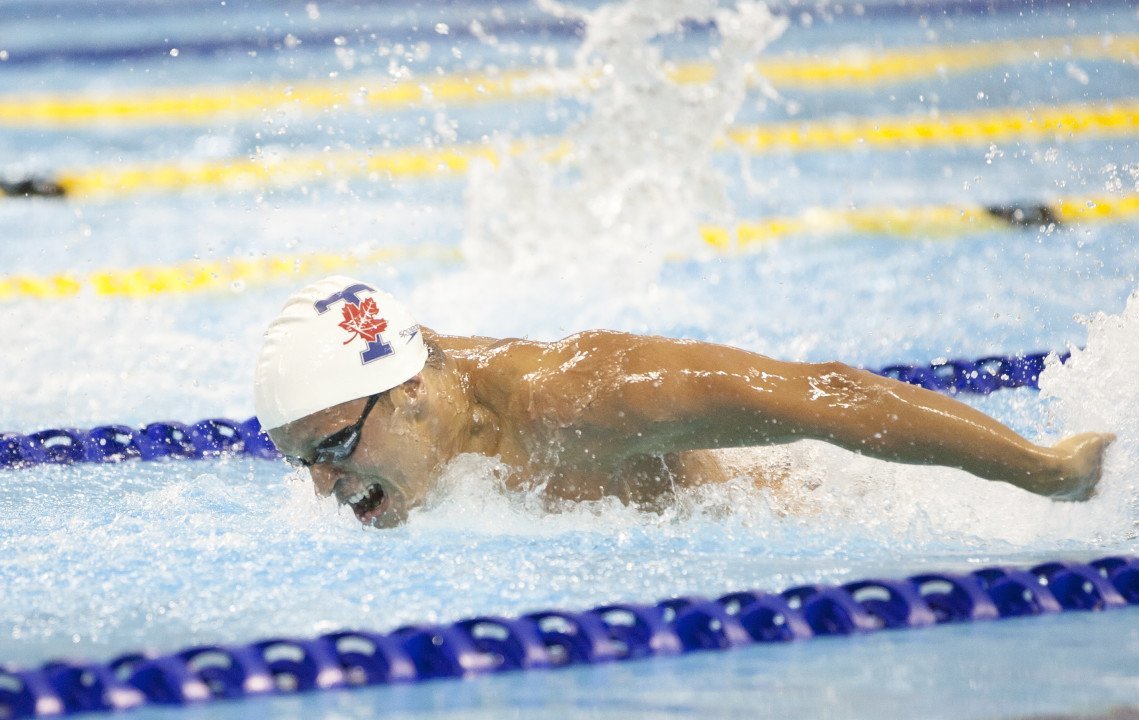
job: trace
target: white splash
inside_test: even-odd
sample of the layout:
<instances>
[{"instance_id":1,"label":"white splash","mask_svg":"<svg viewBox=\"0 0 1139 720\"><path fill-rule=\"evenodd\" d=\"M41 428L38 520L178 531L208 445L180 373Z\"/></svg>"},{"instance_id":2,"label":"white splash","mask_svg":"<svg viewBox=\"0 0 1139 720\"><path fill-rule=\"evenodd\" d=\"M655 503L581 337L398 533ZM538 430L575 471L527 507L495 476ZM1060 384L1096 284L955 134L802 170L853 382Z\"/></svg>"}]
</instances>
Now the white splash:
<instances>
[{"instance_id":1,"label":"white splash","mask_svg":"<svg viewBox=\"0 0 1139 720\"><path fill-rule=\"evenodd\" d=\"M455 458L444 470L437 485L425 506L414 510L409 520L409 527L414 531L448 530L490 537L511 536L549 537L570 533L602 530L598 519L604 516L604 524L609 530L643 526L647 519L644 514L622 504L614 498L607 498L596 502L558 503L556 508L538 489L526 492L508 490L504 481L510 470L497 459L474 454L466 454Z\"/></svg>"},{"instance_id":2,"label":"white splash","mask_svg":"<svg viewBox=\"0 0 1139 720\"><path fill-rule=\"evenodd\" d=\"M588 29L570 74L588 81L579 85L578 100L589 109L585 119L566 134L568 149L551 160L549 147L539 142L525 152L512 151L509 138L499 138L500 165L480 164L471 172L466 195L466 224L462 250L470 265L463 280L485 276L485 283L495 288L496 302L517 313L526 304L523 293L543 288L542 314L561 313L569 322L582 328L614 316L613 302L629 306L632 321L683 302L680 292L665 293L658 285L661 266L670 253L699 250L699 225L709 221L726 222L731 212L722 175L713 166L714 153L745 99L757 54L786 28L786 19L773 17L763 5L743 1L730 11L709 0L629 0L586 12L551 0L541 0L540 7L557 16L583 20ZM715 22L720 42L708 50L714 78L706 84L673 83L657 39L681 33L686 21ZM454 306L459 283L442 282L420 292L421 300ZM622 290L601 316L590 298L604 290L608 297L616 287ZM488 313L484 305L472 306L472 324ZM502 283L505 274L516 283Z\"/></svg>"},{"instance_id":3,"label":"white splash","mask_svg":"<svg viewBox=\"0 0 1139 720\"><path fill-rule=\"evenodd\" d=\"M793 476L807 477L819 487L802 497L801 510L792 522L809 523L850 550L869 541L894 542L907 549L973 548L986 553L1002 548L1023 551L1058 545L1076 548L1124 548L1135 551L1139 519L1139 494L1135 477L1139 464L1139 381L1133 372L1134 358L1139 355L1139 296L1136 292L1120 315L1098 314L1084 321L1089 330L1085 349L1072 349L1072 358L1064 365L1052 357L1040 380L1044 402L1035 403L1041 414L1039 428L1049 436L1029 438L1042 443L1082 431L1114 432L1118 438L1106 456L1104 475L1092 500L1081 503L1058 502L1022 491L1008 484L986 481L957 470L892 464L854 455L821 443L800 443L795 446Z\"/></svg>"},{"instance_id":4,"label":"white splash","mask_svg":"<svg viewBox=\"0 0 1139 720\"><path fill-rule=\"evenodd\" d=\"M1084 348L1071 348L1071 358L1064 364L1051 357L1040 379L1042 395L1055 401L1052 410L1055 423L1064 434L1087 431L1107 431L1117 436L1106 457L1104 477L1092 502L1113 507L1134 523L1139 523L1139 487L1135 472L1139 469L1139 381L1135 371L1136 359L1139 355L1139 290L1130 296L1122 313L1113 316L1102 312L1080 320L1088 327L1088 338Z\"/></svg>"}]
</instances>

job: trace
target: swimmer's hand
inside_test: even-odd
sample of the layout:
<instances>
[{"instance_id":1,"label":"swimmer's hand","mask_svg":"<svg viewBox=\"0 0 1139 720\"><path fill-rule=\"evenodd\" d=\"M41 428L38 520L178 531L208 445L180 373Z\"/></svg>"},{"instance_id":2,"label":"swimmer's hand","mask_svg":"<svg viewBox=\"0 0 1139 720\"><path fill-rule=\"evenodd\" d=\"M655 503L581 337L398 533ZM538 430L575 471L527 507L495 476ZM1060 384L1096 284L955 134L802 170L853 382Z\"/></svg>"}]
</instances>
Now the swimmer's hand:
<instances>
[{"instance_id":1,"label":"swimmer's hand","mask_svg":"<svg viewBox=\"0 0 1139 720\"><path fill-rule=\"evenodd\" d=\"M1051 448L1059 455L1060 465L1060 472L1048 488L1043 488L1041 494L1047 495L1057 500L1070 501L1085 501L1093 495L1102 474L1105 450L1116 438L1115 434L1094 432L1076 435L1060 441Z\"/></svg>"}]
</instances>

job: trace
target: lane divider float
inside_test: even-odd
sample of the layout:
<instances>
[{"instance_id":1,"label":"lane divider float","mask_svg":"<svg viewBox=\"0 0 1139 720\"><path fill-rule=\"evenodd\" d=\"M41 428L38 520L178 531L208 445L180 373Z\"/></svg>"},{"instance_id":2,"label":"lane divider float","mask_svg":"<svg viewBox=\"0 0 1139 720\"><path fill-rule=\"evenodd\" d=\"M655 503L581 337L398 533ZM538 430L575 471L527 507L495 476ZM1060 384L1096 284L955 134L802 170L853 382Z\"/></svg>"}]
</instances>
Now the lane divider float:
<instances>
[{"instance_id":1,"label":"lane divider float","mask_svg":"<svg viewBox=\"0 0 1139 720\"><path fill-rule=\"evenodd\" d=\"M1066 142L1079 136L1114 137L1130 135L1139 130L1139 102L1129 98L1117 102L1022 108L1010 108L941 114L937 113L922 117L890 117L844 118L797 123L793 122L728 129L727 136L731 142L749 151L759 153L781 150L814 151L868 147L878 149L921 147L956 144L966 145L1031 141Z\"/></svg>"},{"instance_id":2,"label":"lane divider float","mask_svg":"<svg viewBox=\"0 0 1139 720\"><path fill-rule=\"evenodd\" d=\"M350 81L263 86L235 85L152 90L103 94L0 94L0 126L19 127L69 126L114 122L169 124L207 122L221 116L257 116L281 112L390 110L441 103L449 105L566 95L587 87L595 80L566 71L519 69L493 72L451 74L442 77L416 76L395 80L390 77L362 76ZM826 89L908 82L1001 66L1032 65L1093 61L1139 64L1139 34L1031 38L926 47L918 46L887 49L843 48L825 56L789 56L761 59L754 65L753 85L764 79L779 88ZM706 84L714 79L715 67L709 62L669 63L665 74L677 84Z\"/></svg>"},{"instance_id":3,"label":"lane divider float","mask_svg":"<svg viewBox=\"0 0 1139 720\"><path fill-rule=\"evenodd\" d=\"M132 709L147 706L184 706L210 702L455 678L470 678L507 671L535 671L745 647L760 643L786 643L824 637L848 637L889 630L930 628L937 625L1117 609L1139 605L1139 558L1121 555L1100 558L1087 563L1056 560L1029 567L990 566L964 573L926 572L900 579L871 578L837 585L809 584L775 593L748 589L711 599L698 596L675 597L652 604L633 602L606 604L581 612L556 609L528 613L519 617L478 616L451 623L409 625L384 633L350 629L310 638L276 637L239 645L201 645L166 654L145 651L125 653L105 663L59 660L29 670L0 664L0 716L13 719Z\"/></svg>"},{"instance_id":4,"label":"lane divider float","mask_svg":"<svg viewBox=\"0 0 1139 720\"><path fill-rule=\"evenodd\" d=\"M206 419L192 424L166 421L151 423L136 429L123 425L100 426L87 430L71 428L48 429L28 434L9 432L0 433L0 469L19 469L48 464L113 463L131 460L200 459L231 455L245 455L265 459L280 458L270 438L263 432L257 417L241 421L223 418ZM1041 352L1020 356L990 356L977 359L952 359L921 365L894 364L871 372L932 390L949 394L990 394L999 390L1027 387L1038 388L1038 379L1050 354ZM1070 354L1057 355L1059 362L1065 362Z\"/></svg>"},{"instance_id":5,"label":"lane divider float","mask_svg":"<svg viewBox=\"0 0 1139 720\"><path fill-rule=\"evenodd\" d=\"M966 234L1018 229L1045 233L1058 227L1125 220L1139 215L1139 195L1065 197L1050 203L1017 203L983 206L933 205L906 207L880 206L840 209L814 208L797 215L742 222L733 227L706 225L699 230L705 248L724 253L748 252L768 243L792 237L849 235L890 235L919 240L940 239ZM27 298L62 299L89 293L99 296L136 298L156 295L208 292L237 292L267 284L295 282L305 277L339 272L378 264L414 260L462 262L461 252L454 246L417 244L384 248L366 253L311 253L154 265L80 273L68 272L49 275L18 274L0 277L0 302ZM685 259L691 255L679 255L670 259Z\"/></svg>"},{"instance_id":6,"label":"lane divider float","mask_svg":"<svg viewBox=\"0 0 1139 720\"><path fill-rule=\"evenodd\" d=\"M707 226L701 228L701 236L705 243L721 251L748 251L765 244L797 236L833 236L845 234L898 236L918 240L941 239L975 233L992 232L1017 228L1029 231L1046 232L1059 228L1106 222L1118 222L1139 216L1139 194L1131 195L1067 196L1044 203L1025 202L987 205L922 205L905 207L877 205L855 208L811 208L796 216L787 216L740 222L735 227ZM4 297L3 283L0 279L0 298Z\"/></svg>"},{"instance_id":7,"label":"lane divider float","mask_svg":"<svg viewBox=\"0 0 1139 720\"><path fill-rule=\"evenodd\" d=\"M189 161L126 164L60 172L56 177L38 177L6 182L0 189L8 198L47 195L55 197L98 198L140 192L166 192L194 187L216 187L239 192L265 187L298 187L307 183L360 178L376 183L404 179L453 178L465 174L476 160L499 164L503 156L488 144L469 143L436 148L415 147L309 152L268 153L212 162ZM1080 138L1105 138L1131 136L1139 132L1139 100L1129 98L1114 102L1026 108L1010 108L917 116L888 116L785 122L728 129L721 148L736 148L752 153L916 148L934 146L1040 142L1061 143ZM505 153L510 156L536 151L549 161L564 160L575 152L568 140L555 138L511 142Z\"/></svg>"},{"instance_id":8,"label":"lane divider float","mask_svg":"<svg viewBox=\"0 0 1139 720\"><path fill-rule=\"evenodd\" d=\"M412 260L429 260L437 262L451 262L459 259L458 249L438 245L418 244L384 248L364 253L309 253L251 258L233 258L217 261L191 261L162 266L156 265L122 269L106 269L85 274L65 273L44 276L16 275L0 278L0 301L24 298L67 298L86 292L109 297L142 297L160 294L179 294L203 292L240 292L249 288L273 283L292 282L301 277L329 274L357 267Z\"/></svg>"}]
</instances>

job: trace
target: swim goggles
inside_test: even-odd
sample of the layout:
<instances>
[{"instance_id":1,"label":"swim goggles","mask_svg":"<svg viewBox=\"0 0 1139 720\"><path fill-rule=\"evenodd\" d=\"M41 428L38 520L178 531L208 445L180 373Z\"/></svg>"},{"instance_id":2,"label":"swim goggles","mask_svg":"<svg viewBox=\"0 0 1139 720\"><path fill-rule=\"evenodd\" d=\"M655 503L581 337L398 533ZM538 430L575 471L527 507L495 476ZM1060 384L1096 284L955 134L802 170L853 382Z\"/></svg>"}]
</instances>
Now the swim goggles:
<instances>
[{"instance_id":1,"label":"swim goggles","mask_svg":"<svg viewBox=\"0 0 1139 720\"><path fill-rule=\"evenodd\" d=\"M359 442L363 425L379 398L379 393L369 397L360 417L353 425L345 427L327 436L317 444L313 452L312 460L294 456L285 456L285 460L292 465L300 467L309 467L319 464L342 462L348 459L355 451Z\"/></svg>"}]
</instances>

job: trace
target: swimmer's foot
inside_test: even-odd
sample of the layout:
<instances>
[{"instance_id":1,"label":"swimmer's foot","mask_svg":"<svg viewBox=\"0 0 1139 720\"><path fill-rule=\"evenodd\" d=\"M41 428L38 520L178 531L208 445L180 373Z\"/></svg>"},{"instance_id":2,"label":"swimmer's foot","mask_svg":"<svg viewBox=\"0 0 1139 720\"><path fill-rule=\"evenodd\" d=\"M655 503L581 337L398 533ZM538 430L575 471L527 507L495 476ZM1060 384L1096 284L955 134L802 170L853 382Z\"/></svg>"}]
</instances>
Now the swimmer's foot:
<instances>
[{"instance_id":1,"label":"swimmer's foot","mask_svg":"<svg viewBox=\"0 0 1139 720\"><path fill-rule=\"evenodd\" d=\"M1058 477L1041 493L1058 500L1073 501L1083 501L1089 499L1093 494L1102 474L1104 453L1107 447L1116 439L1114 434L1107 433L1085 433L1066 438L1055 444L1051 449L1060 456L1061 468Z\"/></svg>"}]
</instances>

